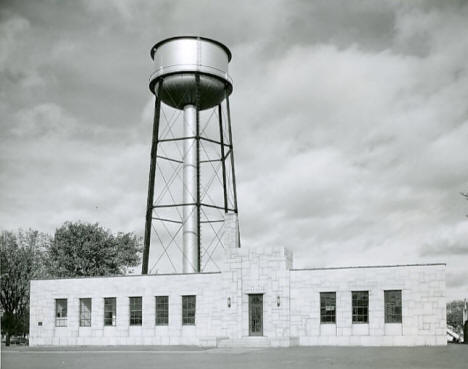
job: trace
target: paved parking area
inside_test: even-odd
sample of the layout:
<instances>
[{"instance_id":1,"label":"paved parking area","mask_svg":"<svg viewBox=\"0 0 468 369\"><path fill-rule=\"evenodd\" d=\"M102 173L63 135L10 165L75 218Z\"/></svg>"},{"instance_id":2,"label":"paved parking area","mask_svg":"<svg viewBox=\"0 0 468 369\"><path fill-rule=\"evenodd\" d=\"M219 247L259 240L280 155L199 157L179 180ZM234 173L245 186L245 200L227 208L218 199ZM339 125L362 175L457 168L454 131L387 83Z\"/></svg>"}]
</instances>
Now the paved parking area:
<instances>
[{"instance_id":1,"label":"paved parking area","mask_svg":"<svg viewBox=\"0 0 468 369\"><path fill-rule=\"evenodd\" d=\"M142 347L129 346L109 347L38 348L13 347L6 349L2 347L2 369L50 369L63 368L72 369L105 368L126 369L130 368L141 369L152 368L177 369L202 368L206 369L217 368L254 368L259 369L292 368L309 368L320 369L324 368L343 369L408 369L412 368L419 369L468 369L468 345L449 345L445 347L386 348L364 347L301 347L274 349L208 349L181 346L163 347L146 346Z\"/></svg>"}]
</instances>

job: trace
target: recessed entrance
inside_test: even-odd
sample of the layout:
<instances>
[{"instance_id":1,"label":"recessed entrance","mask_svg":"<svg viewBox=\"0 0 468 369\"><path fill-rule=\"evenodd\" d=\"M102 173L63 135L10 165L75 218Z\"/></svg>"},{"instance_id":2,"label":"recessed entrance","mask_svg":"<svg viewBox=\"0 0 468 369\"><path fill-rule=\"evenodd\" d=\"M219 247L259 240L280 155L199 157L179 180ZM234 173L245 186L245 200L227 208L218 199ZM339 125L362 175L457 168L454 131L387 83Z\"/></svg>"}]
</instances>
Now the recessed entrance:
<instances>
[{"instance_id":1,"label":"recessed entrance","mask_svg":"<svg viewBox=\"0 0 468 369\"><path fill-rule=\"evenodd\" d=\"M249 336L263 336L263 294L249 294Z\"/></svg>"}]
</instances>

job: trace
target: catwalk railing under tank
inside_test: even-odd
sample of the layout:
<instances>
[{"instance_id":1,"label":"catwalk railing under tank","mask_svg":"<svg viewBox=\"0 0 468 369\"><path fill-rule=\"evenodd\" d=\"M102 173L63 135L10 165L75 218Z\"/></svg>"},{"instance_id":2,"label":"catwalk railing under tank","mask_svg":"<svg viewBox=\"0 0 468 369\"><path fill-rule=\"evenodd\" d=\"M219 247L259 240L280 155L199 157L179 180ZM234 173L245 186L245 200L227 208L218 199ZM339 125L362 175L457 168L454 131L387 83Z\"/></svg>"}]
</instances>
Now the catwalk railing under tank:
<instances>
[{"instance_id":1,"label":"catwalk railing under tank","mask_svg":"<svg viewBox=\"0 0 468 369\"><path fill-rule=\"evenodd\" d=\"M237 212L237 204L229 97L232 92L232 82L228 74L228 65L231 59L231 53L227 47L217 41L202 37L185 36L166 39L157 43L150 51L156 68L150 78L150 90L155 94L155 108L146 218L142 273L155 272L155 267L162 257L168 257L173 272L196 272L207 271L209 262L216 264L214 252L222 242L224 214ZM158 246L162 248L160 256L153 258L153 267L149 268L151 234L156 233ZM168 251L175 244L182 254L180 270L177 263ZM163 161L172 170L175 174L165 173ZM180 185L173 183L178 179L182 180ZM158 231L158 227L162 227L164 234ZM178 120L182 111L183 121ZM183 177L178 173L183 168Z\"/></svg>"}]
</instances>

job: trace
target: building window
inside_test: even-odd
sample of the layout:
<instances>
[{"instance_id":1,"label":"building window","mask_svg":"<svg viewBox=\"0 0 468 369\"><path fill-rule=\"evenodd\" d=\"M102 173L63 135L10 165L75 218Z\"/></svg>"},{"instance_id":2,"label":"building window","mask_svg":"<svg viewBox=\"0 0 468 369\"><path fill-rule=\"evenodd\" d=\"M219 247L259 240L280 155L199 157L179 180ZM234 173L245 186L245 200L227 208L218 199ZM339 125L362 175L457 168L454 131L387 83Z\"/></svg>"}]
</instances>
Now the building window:
<instances>
[{"instance_id":1,"label":"building window","mask_svg":"<svg viewBox=\"0 0 468 369\"><path fill-rule=\"evenodd\" d=\"M402 299L401 290L385 290L384 293L385 315L385 323L402 323Z\"/></svg>"},{"instance_id":2,"label":"building window","mask_svg":"<svg viewBox=\"0 0 468 369\"><path fill-rule=\"evenodd\" d=\"M115 326L116 324L116 298L114 297L110 297L108 298L104 298L104 326Z\"/></svg>"},{"instance_id":3,"label":"building window","mask_svg":"<svg viewBox=\"0 0 468 369\"><path fill-rule=\"evenodd\" d=\"M168 296L156 296L155 299L155 313L156 319L155 324L158 325L168 325L168 312L169 308L168 303Z\"/></svg>"},{"instance_id":4,"label":"building window","mask_svg":"<svg viewBox=\"0 0 468 369\"><path fill-rule=\"evenodd\" d=\"M368 291L352 291L352 323L368 323L368 307L369 295Z\"/></svg>"},{"instance_id":5,"label":"building window","mask_svg":"<svg viewBox=\"0 0 468 369\"><path fill-rule=\"evenodd\" d=\"M320 292L320 319L321 323L336 323L336 292Z\"/></svg>"},{"instance_id":6,"label":"building window","mask_svg":"<svg viewBox=\"0 0 468 369\"><path fill-rule=\"evenodd\" d=\"M142 297L130 297L130 325L142 325Z\"/></svg>"},{"instance_id":7,"label":"building window","mask_svg":"<svg viewBox=\"0 0 468 369\"><path fill-rule=\"evenodd\" d=\"M56 315L55 325L58 327L66 327L67 325L67 299L56 299L55 302L56 302L55 307L56 312L55 317Z\"/></svg>"},{"instance_id":8,"label":"building window","mask_svg":"<svg viewBox=\"0 0 468 369\"><path fill-rule=\"evenodd\" d=\"M186 296L182 296L182 324L185 325L195 325L196 302L196 296L194 295L190 295Z\"/></svg>"},{"instance_id":9,"label":"building window","mask_svg":"<svg viewBox=\"0 0 468 369\"><path fill-rule=\"evenodd\" d=\"M91 298L80 298L80 327L90 327L91 325L91 311L92 307L91 306Z\"/></svg>"}]
</instances>

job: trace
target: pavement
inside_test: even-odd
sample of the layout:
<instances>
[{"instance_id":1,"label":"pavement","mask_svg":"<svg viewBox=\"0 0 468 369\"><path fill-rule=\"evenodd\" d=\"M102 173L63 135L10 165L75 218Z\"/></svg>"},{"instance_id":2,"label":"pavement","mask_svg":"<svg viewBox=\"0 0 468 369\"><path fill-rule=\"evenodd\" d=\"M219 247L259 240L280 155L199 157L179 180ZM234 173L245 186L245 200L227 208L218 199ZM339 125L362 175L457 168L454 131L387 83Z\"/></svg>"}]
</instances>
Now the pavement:
<instances>
[{"instance_id":1,"label":"pavement","mask_svg":"<svg viewBox=\"0 0 468 369\"><path fill-rule=\"evenodd\" d=\"M304 347L256 349L252 348L204 348L189 346L113 346L39 347L31 348L22 346L2 347L1 359L2 369L55 369L59 368L76 369L101 368L126 369L130 368L141 369L151 368L178 369L202 368L207 369L222 367L224 369L238 368L273 369L277 368L352 369L446 369L468 369L468 345L452 345L441 347Z\"/></svg>"}]
</instances>

